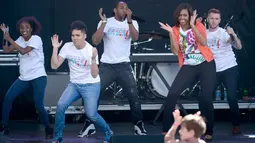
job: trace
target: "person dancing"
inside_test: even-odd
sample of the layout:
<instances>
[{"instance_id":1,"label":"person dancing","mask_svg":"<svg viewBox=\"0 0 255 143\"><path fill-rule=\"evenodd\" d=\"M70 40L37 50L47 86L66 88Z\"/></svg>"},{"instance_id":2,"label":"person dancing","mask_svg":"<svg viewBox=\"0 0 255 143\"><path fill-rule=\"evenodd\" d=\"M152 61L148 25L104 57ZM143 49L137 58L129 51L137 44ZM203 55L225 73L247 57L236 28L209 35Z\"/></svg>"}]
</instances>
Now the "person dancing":
<instances>
[{"instance_id":1,"label":"person dancing","mask_svg":"<svg viewBox=\"0 0 255 143\"><path fill-rule=\"evenodd\" d=\"M85 24L81 21L74 21L71 25L71 36L72 42L68 42L63 46L58 56L58 48L62 45L62 41L59 42L58 35L54 35L51 39L52 41L53 51L51 59L51 67L56 70L67 58L70 71L70 82L61 96L57 104L55 119L55 130L54 139L51 143L63 143L62 133L64 128L65 122L65 111L68 107L70 105L77 100L82 97L84 104L84 110L87 117L94 123L98 126L101 131L105 133L104 143L109 143L113 134L109 126L102 117L98 114L97 109L97 105L100 93L100 79L99 75L97 49L92 47L85 39L87 37Z\"/></svg>"},{"instance_id":2,"label":"person dancing","mask_svg":"<svg viewBox=\"0 0 255 143\"><path fill-rule=\"evenodd\" d=\"M233 134L237 134L241 133L240 126L240 115L237 98L237 88L238 82L237 84L238 78L238 65L236 61L235 55L233 51L232 46L237 49L241 49L242 47L241 42L231 27L227 27L226 29L219 27L219 25L221 21L221 12L217 9L212 8L208 12L208 16L207 18L209 29L206 30L207 34L207 39L209 48L212 50L216 64L216 75L217 77L216 82L216 86L220 84L222 82L226 89L227 93L227 97L230 109L231 116L232 120L232 126L233 124L232 132Z\"/></svg>"},{"instance_id":3,"label":"person dancing","mask_svg":"<svg viewBox=\"0 0 255 143\"><path fill-rule=\"evenodd\" d=\"M104 53L102 54L100 67L101 89L102 91L106 89L110 84L116 81L123 87L124 93L127 97L130 105L132 120L134 127L134 135L146 135L147 133L144 127L144 124L142 120L143 117L141 108L141 104L138 98L138 92L136 82L131 68L129 56L130 56L131 40L138 40L139 32L138 34L139 29L137 21L131 19L132 13L128 7L127 3L121 1L117 3L114 9L114 17L108 18L102 13L103 11L102 7L99 11L99 15L101 19L98 25L97 30L94 34L92 38L93 44L98 45L103 39L104 43ZM85 120L84 128L79 132L78 136L82 137L90 135L95 132L94 126L89 120Z\"/></svg>"},{"instance_id":4,"label":"person dancing","mask_svg":"<svg viewBox=\"0 0 255 143\"><path fill-rule=\"evenodd\" d=\"M46 111L44 107L44 103L45 89L47 82L47 77L44 65L43 43L40 36L38 36L41 29L40 23L33 17L22 17L17 23L17 29L20 34L19 38L15 41L11 38L10 34L6 30L5 24L1 24L0 28L4 33L4 39L9 42L12 45L8 47L8 43L7 42L3 48L5 53L9 53L15 50L19 52L19 69L20 75L18 79L13 83L7 92L4 98L2 109L2 119L1 121L0 132L5 132L3 133L8 134L9 130L7 126L10 113L14 99L22 93L28 88L29 84L32 84L34 93L34 100L36 109L39 113L40 119L43 123L45 127L46 139L52 139L53 130L50 126L48 113Z\"/></svg>"},{"instance_id":5,"label":"person dancing","mask_svg":"<svg viewBox=\"0 0 255 143\"><path fill-rule=\"evenodd\" d=\"M216 71L215 62L213 58L213 54L210 49L207 45L206 32L204 25L200 22L196 20L197 14L196 9L194 12L191 5L186 3L181 3L176 9L174 13L174 20L176 26L172 27L167 24L163 24L162 22L159 22L161 28L169 32L171 46L171 50L174 54L178 55L178 59L180 67L181 67L176 77L172 84L165 102L165 107L163 117L163 133L165 134L173 123L173 117L171 113L174 111L177 101L182 91L188 87L195 84L198 81L200 81L202 94L199 97L199 108L202 114L206 118L207 122L207 129L205 135L205 140L211 140L212 138L214 122L213 92L215 87Z\"/></svg>"}]
</instances>

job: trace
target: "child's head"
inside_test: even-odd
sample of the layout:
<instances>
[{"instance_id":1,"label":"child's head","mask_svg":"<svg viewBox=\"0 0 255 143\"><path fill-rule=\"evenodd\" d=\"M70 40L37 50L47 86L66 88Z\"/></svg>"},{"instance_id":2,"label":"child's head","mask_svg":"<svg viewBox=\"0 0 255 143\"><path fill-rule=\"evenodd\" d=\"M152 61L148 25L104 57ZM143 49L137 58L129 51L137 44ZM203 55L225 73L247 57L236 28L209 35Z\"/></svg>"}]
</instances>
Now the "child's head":
<instances>
[{"instance_id":1,"label":"child's head","mask_svg":"<svg viewBox=\"0 0 255 143\"><path fill-rule=\"evenodd\" d=\"M182 140L188 140L194 138L199 138L205 133L206 129L206 124L203 118L200 116L190 114L190 115L185 116L182 120L181 125L181 129L179 131L181 141Z\"/></svg>"}]
</instances>

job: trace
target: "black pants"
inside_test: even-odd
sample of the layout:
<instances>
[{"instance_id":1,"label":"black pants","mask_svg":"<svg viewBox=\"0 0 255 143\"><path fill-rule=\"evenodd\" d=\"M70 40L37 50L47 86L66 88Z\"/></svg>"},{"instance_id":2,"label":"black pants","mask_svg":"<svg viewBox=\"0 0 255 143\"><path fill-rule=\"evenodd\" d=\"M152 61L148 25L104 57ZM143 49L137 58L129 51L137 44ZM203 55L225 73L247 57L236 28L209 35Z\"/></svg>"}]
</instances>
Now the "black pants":
<instances>
[{"instance_id":1,"label":"black pants","mask_svg":"<svg viewBox=\"0 0 255 143\"><path fill-rule=\"evenodd\" d=\"M206 119L207 126L207 130L206 134L213 134L214 118L213 96L213 92L215 87L216 77L216 69L214 60L210 62L204 62L200 64L195 66L183 65L174 80L170 89L167 97L165 103L164 113L163 118L163 132L167 132L170 128L174 121L172 114L172 113L175 109L176 103L181 93L184 90L188 87L195 84L198 81L200 81L201 87L201 96L197 97L199 98L199 108L201 112L201 113Z\"/></svg>"},{"instance_id":2,"label":"black pants","mask_svg":"<svg viewBox=\"0 0 255 143\"><path fill-rule=\"evenodd\" d=\"M139 100L138 99L138 92L136 83L132 70L130 63L126 62L122 62L124 63L112 64L101 63L99 67L99 72L101 80L101 92L102 92L111 84L115 81L123 88L124 94L126 96L127 96L130 106L132 119L132 123L135 124L139 121L141 121L143 117L141 108L141 104Z\"/></svg>"},{"instance_id":3,"label":"black pants","mask_svg":"<svg viewBox=\"0 0 255 143\"><path fill-rule=\"evenodd\" d=\"M240 122L240 114L239 110L237 97L238 73L238 67L236 66L234 67L233 67L221 72L217 72L216 88L221 82L225 86L227 93L227 97L230 109L231 117L233 126L239 126Z\"/></svg>"}]
</instances>

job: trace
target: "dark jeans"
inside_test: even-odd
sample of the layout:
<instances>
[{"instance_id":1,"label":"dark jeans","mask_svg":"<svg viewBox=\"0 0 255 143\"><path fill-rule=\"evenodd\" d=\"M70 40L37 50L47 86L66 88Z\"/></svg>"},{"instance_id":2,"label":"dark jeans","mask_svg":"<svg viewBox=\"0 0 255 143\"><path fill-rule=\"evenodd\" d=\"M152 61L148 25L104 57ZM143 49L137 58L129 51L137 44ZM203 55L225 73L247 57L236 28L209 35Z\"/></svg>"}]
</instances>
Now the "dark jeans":
<instances>
[{"instance_id":1,"label":"dark jeans","mask_svg":"<svg viewBox=\"0 0 255 143\"><path fill-rule=\"evenodd\" d=\"M238 67L236 66L231 68L230 68L224 71L218 72L216 73L217 77L216 84L217 86L222 82L226 89L227 93L227 97L230 109L231 117L233 126L239 126L240 122L240 114L239 110L237 97L238 73Z\"/></svg>"},{"instance_id":2,"label":"dark jeans","mask_svg":"<svg viewBox=\"0 0 255 143\"><path fill-rule=\"evenodd\" d=\"M1 124L6 125L7 125L9 119L9 115L12 107L12 104L15 98L20 95L27 89L30 83L32 84L34 93L34 100L36 109L39 113L40 118L43 123L45 127L49 127L50 124L49 121L48 113L46 111L44 107L44 103L45 89L47 82L47 77L45 76L41 76L43 77L39 77L30 81L23 81L18 78L12 85L7 92L4 98L2 112L2 119Z\"/></svg>"},{"instance_id":3,"label":"dark jeans","mask_svg":"<svg viewBox=\"0 0 255 143\"><path fill-rule=\"evenodd\" d=\"M195 66L183 65L174 80L165 102L165 105L163 119L163 132L167 132L170 128L174 121L172 114L172 113L175 109L176 103L181 93L182 92L188 87L195 84L198 81L200 81L201 87L201 96L197 97L199 98L199 108L201 112L202 115L206 118L207 128L206 134L213 134L214 118L213 96L214 86L215 88L216 74L216 69L214 60L210 62L204 62L200 64Z\"/></svg>"},{"instance_id":4,"label":"dark jeans","mask_svg":"<svg viewBox=\"0 0 255 143\"><path fill-rule=\"evenodd\" d=\"M99 72L101 80L101 91L103 91L111 84L115 81L122 86L125 96L127 96L130 106L132 119L132 123L135 124L139 121L141 121L143 117L141 108L141 104L139 100L138 99L138 92L136 83L132 70L130 63L126 62L124 62L125 63L111 64L101 63L99 67ZM85 118L88 120L88 119L86 116Z\"/></svg>"}]
</instances>

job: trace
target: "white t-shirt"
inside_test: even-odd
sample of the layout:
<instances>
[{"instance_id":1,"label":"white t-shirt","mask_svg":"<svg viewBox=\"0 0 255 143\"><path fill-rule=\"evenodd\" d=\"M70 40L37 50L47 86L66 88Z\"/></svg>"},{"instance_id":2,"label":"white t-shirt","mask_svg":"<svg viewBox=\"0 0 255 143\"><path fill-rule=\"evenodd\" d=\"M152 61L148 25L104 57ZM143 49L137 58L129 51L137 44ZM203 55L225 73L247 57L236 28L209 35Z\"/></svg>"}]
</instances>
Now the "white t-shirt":
<instances>
[{"instance_id":1,"label":"white t-shirt","mask_svg":"<svg viewBox=\"0 0 255 143\"><path fill-rule=\"evenodd\" d=\"M200 50L198 49L198 45L197 45L195 40L195 36L192 30L193 29L191 29L184 31L180 26L180 34L179 43L184 59L184 65L196 65L200 64L205 61L205 60L201 54Z\"/></svg>"},{"instance_id":2,"label":"white t-shirt","mask_svg":"<svg viewBox=\"0 0 255 143\"><path fill-rule=\"evenodd\" d=\"M85 47L81 49L77 49L74 45L73 42L67 42L61 49L59 55L60 56L63 58L68 60L68 63L70 71L70 81L73 83L85 84L88 83L95 83L100 81L100 77L98 76L95 78L92 77L91 73L92 55L92 50L93 48L87 41ZM97 65L99 63L98 60L98 55L96 58Z\"/></svg>"},{"instance_id":3,"label":"white t-shirt","mask_svg":"<svg viewBox=\"0 0 255 143\"><path fill-rule=\"evenodd\" d=\"M237 64L234 52L233 51L231 43L228 43L227 41L230 37L228 33L224 29L219 27L216 31L212 32L209 32L208 28L206 31L207 33L207 39L208 47L212 50L216 64L216 71L218 72L223 71L232 67L236 66Z\"/></svg>"},{"instance_id":4,"label":"white t-shirt","mask_svg":"<svg viewBox=\"0 0 255 143\"><path fill-rule=\"evenodd\" d=\"M24 48L28 46L33 48L31 51L23 55L21 54L19 54L19 70L20 74L19 79L23 81L29 81L42 76L46 76L46 74L44 64L44 60L43 45L42 41L40 37L36 35L32 35L30 39L27 41L26 42L22 36L21 36L15 41L20 47Z\"/></svg>"},{"instance_id":5,"label":"white t-shirt","mask_svg":"<svg viewBox=\"0 0 255 143\"><path fill-rule=\"evenodd\" d=\"M113 17L107 19L107 22L104 29L104 35L103 39L104 43L104 53L103 53L101 58L101 62L106 63L112 64L124 62L130 62L129 55L130 57L131 40L132 40L130 35L129 26L126 20L122 22L121 22L117 20ZM137 31L139 31L139 29L137 21L133 20L132 21L134 26ZM100 21L97 28L99 28L101 25L102 21Z\"/></svg>"}]
</instances>

